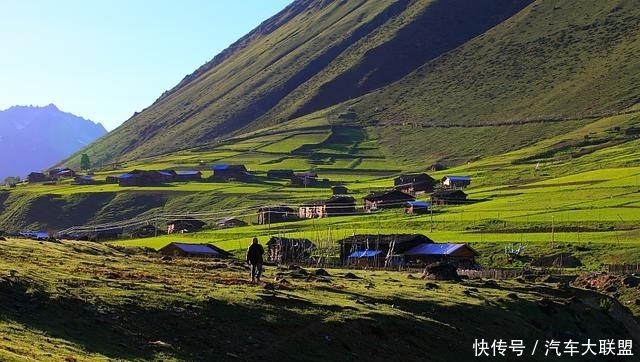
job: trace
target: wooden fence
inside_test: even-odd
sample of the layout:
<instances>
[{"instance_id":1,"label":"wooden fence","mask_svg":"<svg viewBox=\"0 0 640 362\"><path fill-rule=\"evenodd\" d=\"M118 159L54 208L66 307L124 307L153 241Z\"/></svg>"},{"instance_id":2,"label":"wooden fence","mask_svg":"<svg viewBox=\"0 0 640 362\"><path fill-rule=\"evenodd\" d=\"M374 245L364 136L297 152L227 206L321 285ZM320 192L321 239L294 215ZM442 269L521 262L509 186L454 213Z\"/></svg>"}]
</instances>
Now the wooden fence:
<instances>
[{"instance_id":1,"label":"wooden fence","mask_svg":"<svg viewBox=\"0 0 640 362\"><path fill-rule=\"evenodd\" d=\"M612 264L606 265L606 270L608 273L619 274L629 274L640 273L640 263L635 263L637 264Z\"/></svg>"}]
</instances>

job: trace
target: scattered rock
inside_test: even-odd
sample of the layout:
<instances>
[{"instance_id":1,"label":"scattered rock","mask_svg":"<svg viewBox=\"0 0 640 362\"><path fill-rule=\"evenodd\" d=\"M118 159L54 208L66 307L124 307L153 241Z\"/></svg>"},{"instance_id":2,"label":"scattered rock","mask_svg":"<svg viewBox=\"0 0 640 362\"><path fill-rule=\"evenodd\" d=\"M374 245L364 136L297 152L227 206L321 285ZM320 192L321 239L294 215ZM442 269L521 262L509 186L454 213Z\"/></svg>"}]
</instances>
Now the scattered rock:
<instances>
[{"instance_id":1,"label":"scattered rock","mask_svg":"<svg viewBox=\"0 0 640 362\"><path fill-rule=\"evenodd\" d=\"M425 285L426 289L430 289L428 290L435 289L439 289L439 285L437 283L431 282L427 282Z\"/></svg>"},{"instance_id":2,"label":"scattered rock","mask_svg":"<svg viewBox=\"0 0 640 362\"><path fill-rule=\"evenodd\" d=\"M444 280L453 280L458 281L461 279L457 273L456 268L454 265L447 263L437 262L427 265L425 268L422 277L423 279Z\"/></svg>"},{"instance_id":3,"label":"scattered rock","mask_svg":"<svg viewBox=\"0 0 640 362\"><path fill-rule=\"evenodd\" d=\"M491 288L500 288L500 285L495 280L489 279L490 280L486 280L483 284L484 287Z\"/></svg>"},{"instance_id":4,"label":"scattered rock","mask_svg":"<svg viewBox=\"0 0 640 362\"><path fill-rule=\"evenodd\" d=\"M512 292L510 293L508 293L507 296L508 297L515 300L519 299L518 295L516 293Z\"/></svg>"},{"instance_id":5,"label":"scattered rock","mask_svg":"<svg viewBox=\"0 0 640 362\"><path fill-rule=\"evenodd\" d=\"M361 279L361 278L354 274L350 272L349 272L343 276L343 278L350 279Z\"/></svg>"},{"instance_id":6,"label":"scattered rock","mask_svg":"<svg viewBox=\"0 0 640 362\"><path fill-rule=\"evenodd\" d=\"M261 282L261 287L265 290L274 290L276 289L274 284L273 283L263 282L262 284Z\"/></svg>"},{"instance_id":7,"label":"scattered rock","mask_svg":"<svg viewBox=\"0 0 640 362\"><path fill-rule=\"evenodd\" d=\"M640 278L638 278L634 276L627 276L622 279L622 282L625 286L630 287L638 287L639 284L640 286Z\"/></svg>"},{"instance_id":8,"label":"scattered rock","mask_svg":"<svg viewBox=\"0 0 640 362\"><path fill-rule=\"evenodd\" d=\"M330 274L324 269L320 268L315 271L315 275L318 276L330 276Z\"/></svg>"}]
</instances>

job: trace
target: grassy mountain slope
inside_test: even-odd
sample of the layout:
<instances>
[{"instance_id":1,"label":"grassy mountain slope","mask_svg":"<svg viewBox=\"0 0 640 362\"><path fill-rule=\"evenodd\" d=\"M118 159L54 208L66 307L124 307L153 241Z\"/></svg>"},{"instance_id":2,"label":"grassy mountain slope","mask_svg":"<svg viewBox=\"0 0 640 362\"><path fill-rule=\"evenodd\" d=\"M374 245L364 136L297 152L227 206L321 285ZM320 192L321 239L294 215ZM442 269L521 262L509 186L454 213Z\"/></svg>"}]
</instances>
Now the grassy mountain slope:
<instances>
[{"instance_id":1,"label":"grassy mountain slope","mask_svg":"<svg viewBox=\"0 0 640 362\"><path fill-rule=\"evenodd\" d=\"M221 56L204 66L177 87L165 94L154 104L128 121L88 151L93 158L101 162L120 158L129 159L163 153L214 142L246 126L254 130L260 125L277 123L362 94L402 77L422 64L459 45L507 18L525 5L527 1L510 1L507 6L493 2L427 1L410 2L403 0L392 2L368 2L364 1L332 2L297 1L238 42ZM405 54L405 59L397 66L395 54ZM449 26L454 15L459 26Z\"/></svg>"},{"instance_id":2,"label":"grassy mountain slope","mask_svg":"<svg viewBox=\"0 0 640 362\"><path fill-rule=\"evenodd\" d=\"M469 280L458 283L442 281L428 283L407 273L382 271L352 271L350 279L345 270L328 269L329 276L316 276L316 270L266 268L263 286L246 282L247 267L241 262L181 259L162 261L156 253L143 253L84 242L42 243L9 239L0 243L0 333L0 359L7 362L38 361L197 361L204 360L227 361L250 360L273 361L351 361L356 360L383 361L394 359L443 361L475 359L474 341L522 340L528 361L561 361L552 350L545 354L544 341L553 339L565 342L570 339L584 343L589 339L637 340L637 329L628 310L612 298L582 289L557 286L553 283ZM601 361L603 356L587 354L580 360ZM504 360L518 360L513 351L508 349ZM606 361L627 360L613 356Z\"/></svg>"},{"instance_id":3,"label":"grassy mountain slope","mask_svg":"<svg viewBox=\"0 0 640 362\"><path fill-rule=\"evenodd\" d=\"M595 114L603 114L621 112L637 103L639 98L640 65L637 60L640 50L640 10L633 1L584 1L580 2L560 1L537 1L516 15L459 48L427 64L401 81L363 99L356 107L364 120L372 118L394 122L413 122L424 125L483 124L517 123L522 121L576 119Z\"/></svg>"}]
</instances>

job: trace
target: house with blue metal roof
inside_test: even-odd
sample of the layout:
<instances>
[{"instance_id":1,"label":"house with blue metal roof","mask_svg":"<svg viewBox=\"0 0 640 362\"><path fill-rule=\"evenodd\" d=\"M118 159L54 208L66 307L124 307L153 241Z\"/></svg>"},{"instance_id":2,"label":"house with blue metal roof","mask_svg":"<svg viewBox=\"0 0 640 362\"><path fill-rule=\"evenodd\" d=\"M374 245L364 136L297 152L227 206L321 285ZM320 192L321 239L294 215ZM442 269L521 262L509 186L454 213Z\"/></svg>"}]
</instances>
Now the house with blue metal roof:
<instances>
[{"instance_id":1,"label":"house with blue metal roof","mask_svg":"<svg viewBox=\"0 0 640 362\"><path fill-rule=\"evenodd\" d=\"M233 255L232 254L211 244L197 244L176 242L172 242L158 250L161 254L170 256L193 257L206 257L227 258Z\"/></svg>"},{"instance_id":2,"label":"house with blue metal roof","mask_svg":"<svg viewBox=\"0 0 640 362\"><path fill-rule=\"evenodd\" d=\"M430 210L431 206L431 203L426 201L419 201L415 200L417 201L408 201L405 206L405 213L410 214L419 214L426 213Z\"/></svg>"},{"instance_id":3,"label":"house with blue metal roof","mask_svg":"<svg viewBox=\"0 0 640 362\"><path fill-rule=\"evenodd\" d=\"M407 250L423 243L434 243L431 239L422 234L359 234L347 237L338 241L340 249L340 259L343 264L348 264L357 259L367 259L366 264L370 266L383 266L388 255L393 256L400 256ZM362 261L357 263L362 266Z\"/></svg>"},{"instance_id":4,"label":"house with blue metal roof","mask_svg":"<svg viewBox=\"0 0 640 362\"><path fill-rule=\"evenodd\" d=\"M415 246L403 253L407 263L413 263L426 265L437 262L445 262L453 264L459 267L472 267L475 263L475 257L479 255L475 250L465 243L424 243Z\"/></svg>"},{"instance_id":5,"label":"house with blue metal roof","mask_svg":"<svg viewBox=\"0 0 640 362\"><path fill-rule=\"evenodd\" d=\"M443 187L448 188L464 188L470 185L472 179L468 176L457 176L447 175L449 176L445 176L441 179L441 183Z\"/></svg>"},{"instance_id":6,"label":"house with blue metal roof","mask_svg":"<svg viewBox=\"0 0 640 362\"><path fill-rule=\"evenodd\" d=\"M247 169L244 164L215 164L212 168L213 174L210 178L221 180L233 180L244 181L249 180L254 178L254 175L250 172Z\"/></svg>"}]
</instances>

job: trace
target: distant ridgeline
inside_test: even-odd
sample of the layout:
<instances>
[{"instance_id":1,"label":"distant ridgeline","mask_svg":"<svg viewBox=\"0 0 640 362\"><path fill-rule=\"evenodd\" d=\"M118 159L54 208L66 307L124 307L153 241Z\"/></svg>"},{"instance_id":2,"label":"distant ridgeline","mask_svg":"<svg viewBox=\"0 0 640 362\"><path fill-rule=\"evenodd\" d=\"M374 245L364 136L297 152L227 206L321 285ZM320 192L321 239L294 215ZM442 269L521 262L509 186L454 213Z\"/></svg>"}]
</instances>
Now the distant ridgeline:
<instances>
[{"instance_id":1,"label":"distant ridgeline","mask_svg":"<svg viewBox=\"0 0 640 362\"><path fill-rule=\"evenodd\" d=\"M2 167L0 171L0 181L11 176L26 177L31 171L41 171L50 167L68 157L107 133L106 129L102 125L60 110L54 104L43 107L31 106L16 106L0 111L0 156Z\"/></svg>"}]
</instances>

